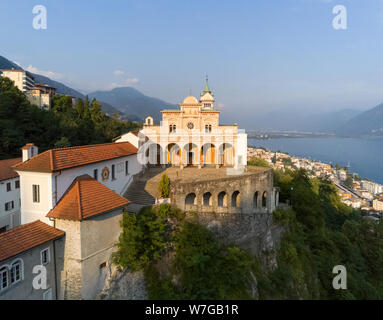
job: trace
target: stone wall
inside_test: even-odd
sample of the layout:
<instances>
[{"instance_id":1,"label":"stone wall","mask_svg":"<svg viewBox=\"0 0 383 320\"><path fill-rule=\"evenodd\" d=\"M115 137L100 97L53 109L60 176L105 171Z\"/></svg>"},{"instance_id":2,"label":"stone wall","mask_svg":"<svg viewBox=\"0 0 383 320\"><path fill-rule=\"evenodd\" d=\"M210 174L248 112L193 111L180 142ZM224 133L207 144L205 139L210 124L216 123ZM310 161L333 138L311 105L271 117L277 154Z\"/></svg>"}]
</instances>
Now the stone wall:
<instances>
[{"instance_id":1,"label":"stone wall","mask_svg":"<svg viewBox=\"0 0 383 320\"><path fill-rule=\"evenodd\" d=\"M273 186L273 171L271 169L258 172L242 174L243 175L227 175L223 177L202 181L201 180L184 182L181 180L171 180L171 190L170 197L172 203L182 210L187 211L205 212L226 213L241 213L245 214L262 213L271 213L275 209L276 195L277 192ZM186 200L187 197L194 194L195 196L194 202ZM262 195L266 195L266 200L263 204ZM210 200L207 204L207 197L210 192ZM222 197L219 196L225 193L223 203ZM204 172L196 172L196 174ZM237 198L234 197L237 193Z\"/></svg>"},{"instance_id":2,"label":"stone wall","mask_svg":"<svg viewBox=\"0 0 383 320\"><path fill-rule=\"evenodd\" d=\"M186 211L189 220L202 224L212 231L218 238L228 244L232 243L261 258L267 256L271 259L266 263L272 267L276 265L274 252L279 243L283 230L279 227L272 224L272 213L278 205L278 189L273 186L273 171L271 169L252 173L248 172L242 175L220 177L206 181L197 180L185 183L181 180L171 181L171 203L182 210ZM226 201L222 202L219 196L223 191L226 195ZM210 202L208 203L206 196L207 192L211 194ZM267 195L265 201L261 200L263 193ZM190 202L194 199L189 195L195 195L194 202Z\"/></svg>"}]
</instances>

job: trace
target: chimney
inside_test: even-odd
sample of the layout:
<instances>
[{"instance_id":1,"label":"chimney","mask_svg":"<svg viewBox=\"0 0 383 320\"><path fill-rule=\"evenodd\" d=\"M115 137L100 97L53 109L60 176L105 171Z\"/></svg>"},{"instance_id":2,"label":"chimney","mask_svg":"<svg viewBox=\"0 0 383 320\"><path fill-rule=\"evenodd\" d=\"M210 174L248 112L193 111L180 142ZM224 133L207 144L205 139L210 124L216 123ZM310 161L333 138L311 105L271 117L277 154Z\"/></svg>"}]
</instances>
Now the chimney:
<instances>
[{"instance_id":1,"label":"chimney","mask_svg":"<svg viewBox=\"0 0 383 320\"><path fill-rule=\"evenodd\" d=\"M24 162L37 155L38 153L38 147L33 144L34 143L29 143L22 147L22 161Z\"/></svg>"}]
</instances>

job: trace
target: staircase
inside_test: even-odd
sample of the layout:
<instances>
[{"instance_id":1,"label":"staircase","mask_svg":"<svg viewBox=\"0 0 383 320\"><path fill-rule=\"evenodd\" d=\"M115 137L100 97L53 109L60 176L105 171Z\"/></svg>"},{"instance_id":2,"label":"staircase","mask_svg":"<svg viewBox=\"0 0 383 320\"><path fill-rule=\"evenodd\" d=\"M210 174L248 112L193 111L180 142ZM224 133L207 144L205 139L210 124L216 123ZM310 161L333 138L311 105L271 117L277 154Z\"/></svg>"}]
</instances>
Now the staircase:
<instances>
[{"instance_id":1,"label":"staircase","mask_svg":"<svg viewBox=\"0 0 383 320\"><path fill-rule=\"evenodd\" d=\"M160 173L164 169L160 168L150 168L144 173L140 176L136 177L127 190L123 196L131 202L128 206L128 211L134 213L138 213L143 207L151 206L155 204L155 197L145 189L147 184L148 180Z\"/></svg>"}]
</instances>

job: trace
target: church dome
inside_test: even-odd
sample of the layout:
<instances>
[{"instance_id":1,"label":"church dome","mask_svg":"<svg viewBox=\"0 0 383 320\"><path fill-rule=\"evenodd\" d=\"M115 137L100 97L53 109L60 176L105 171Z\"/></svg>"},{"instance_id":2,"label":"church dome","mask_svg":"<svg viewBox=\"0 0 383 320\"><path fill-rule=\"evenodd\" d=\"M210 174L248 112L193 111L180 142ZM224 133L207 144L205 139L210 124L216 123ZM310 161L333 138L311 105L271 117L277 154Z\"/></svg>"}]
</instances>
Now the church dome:
<instances>
[{"instance_id":1,"label":"church dome","mask_svg":"<svg viewBox=\"0 0 383 320\"><path fill-rule=\"evenodd\" d=\"M183 104L197 104L199 103L197 99L194 96L190 95L184 99Z\"/></svg>"}]
</instances>

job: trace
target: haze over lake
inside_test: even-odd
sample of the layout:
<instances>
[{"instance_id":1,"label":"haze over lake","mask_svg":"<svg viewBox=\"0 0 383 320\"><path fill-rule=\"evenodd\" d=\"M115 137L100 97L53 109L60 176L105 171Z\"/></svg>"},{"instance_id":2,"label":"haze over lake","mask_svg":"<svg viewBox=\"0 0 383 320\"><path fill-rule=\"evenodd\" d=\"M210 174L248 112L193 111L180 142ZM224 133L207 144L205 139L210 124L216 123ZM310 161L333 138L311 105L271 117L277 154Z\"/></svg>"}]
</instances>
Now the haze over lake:
<instances>
[{"instance_id":1,"label":"haze over lake","mask_svg":"<svg viewBox=\"0 0 383 320\"><path fill-rule=\"evenodd\" d=\"M248 139L248 146L264 147L276 151L286 152L293 156L302 157L325 162L333 165L338 164L344 166L350 163L350 172L355 172L363 178L367 177L379 183L383 184L383 138L372 139L352 138L285 138L281 139Z\"/></svg>"}]
</instances>

